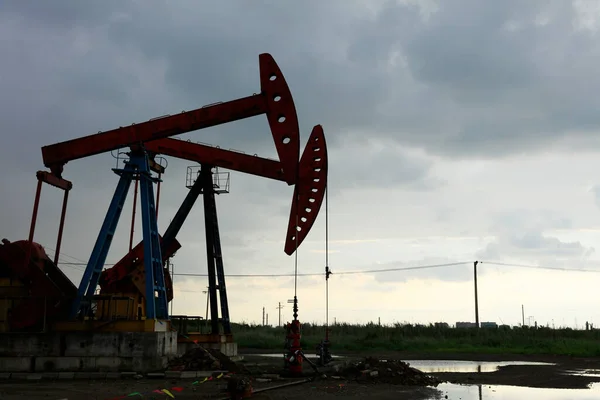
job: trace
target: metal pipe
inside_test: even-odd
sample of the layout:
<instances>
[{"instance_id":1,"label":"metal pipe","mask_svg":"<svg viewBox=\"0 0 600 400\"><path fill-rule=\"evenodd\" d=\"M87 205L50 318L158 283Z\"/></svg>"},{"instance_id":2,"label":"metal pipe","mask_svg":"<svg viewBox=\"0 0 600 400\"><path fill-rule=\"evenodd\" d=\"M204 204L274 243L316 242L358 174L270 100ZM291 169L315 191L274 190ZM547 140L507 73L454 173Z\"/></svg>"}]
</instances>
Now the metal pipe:
<instances>
[{"instance_id":1,"label":"metal pipe","mask_svg":"<svg viewBox=\"0 0 600 400\"><path fill-rule=\"evenodd\" d=\"M258 393L276 389L297 385L310 382L313 380L311 379L304 379L304 380L292 382L285 383L278 385L270 387L254 390L253 389L253 393Z\"/></svg>"},{"instance_id":2,"label":"metal pipe","mask_svg":"<svg viewBox=\"0 0 600 400\"><path fill-rule=\"evenodd\" d=\"M135 220L137 201L138 190L139 180L135 180L134 192L133 205L132 214L131 229L130 234L129 251L131 251L133 247L134 228L135 224Z\"/></svg>"},{"instance_id":3,"label":"metal pipe","mask_svg":"<svg viewBox=\"0 0 600 400\"><path fill-rule=\"evenodd\" d=\"M67 207L69 191L65 190L64 194L60 220L58 234L57 242L55 251L54 264L58 265L59 258L62 241L63 233Z\"/></svg>"},{"instance_id":4,"label":"metal pipe","mask_svg":"<svg viewBox=\"0 0 600 400\"><path fill-rule=\"evenodd\" d=\"M277 389L292 386L299 385L305 383L311 382L313 380L311 379L304 379L304 380L285 383L282 384L269 387L260 389L252 390L252 394L254 394ZM229 400L232 398L231 393L229 396L218 399L220 400Z\"/></svg>"},{"instance_id":5,"label":"metal pipe","mask_svg":"<svg viewBox=\"0 0 600 400\"><path fill-rule=\"evenodd\" d=\"M38 181L34 203L30 228L29 237L28 241L29 245L27 250L25 259L24 264L24 268L27 268L31 258L32 246L37 218L38 211L41 192L42 186L42 182L38 177Z\"/></svg>"}]
</instances>

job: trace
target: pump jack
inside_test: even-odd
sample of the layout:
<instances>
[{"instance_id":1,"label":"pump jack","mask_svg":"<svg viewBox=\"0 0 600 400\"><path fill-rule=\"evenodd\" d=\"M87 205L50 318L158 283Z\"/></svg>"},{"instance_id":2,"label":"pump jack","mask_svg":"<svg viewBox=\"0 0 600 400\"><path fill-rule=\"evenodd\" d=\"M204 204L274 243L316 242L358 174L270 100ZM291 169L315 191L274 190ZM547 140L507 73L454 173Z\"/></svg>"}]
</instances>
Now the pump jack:
<instances>
[{"instance_id":1,"label":"pump jack","mask_svg":"<svg viewBox=\"0 0 600 400\"><path fill-rule=\"evenodd\" d=\"M299 162L299 135L298 120L290 90L278 66L269 54L261 54L259 58L261 90L259 94L223 103L216 103L195 110L167 116L48 146L42 148L43 159L50 172L38 171L38 181L29 239L23 247L25 271L30 267L40 268L40 255L32 256L36 245L33 240L42 181L66 191L60 220L57 254L61 242L66 210L67 194L73 184L62 177L64 165L71 161L122 148L130 148L124 167L113 169L120 179L75 298L70 303L70 323L53 325L57 330L62 325L62 330L99 329L107 325L93 313L92 303L100 304L94 295L99 282L104 282L108 294L121 284L125 276L131 277L135 270L143 273L143 286L141 281L135 286L146 301L141 325L127 324L126 330L152 331L169 318L167 303L172 296L171 279L165 279L164 261L180 247L175 237L194 201L186 201L162 238L158 234L155 205L152 185L158 181L152 174L154 156L158 154L168 155L201 163L201 179L205 201L205 212L212 212L215 217L206 224L207 241L214 242L207 252L210 275L220 251L214 248L219 236L215 234L216 216L212 186L208 187L213 167L222 167L282 181L295 186L284 250L291 256L306 237L316 218L322 202L327 179L327 153L322 127L316 125ZM169 138L183 133L260 115L267 116L280 161L268 160L239 153ZM141 189L141 210L143 226L143 240L111 269L102 271L130 184L138 179ZM217 322L216 282L210 278L212 317ZM225 287L222 263L217 262L215 276L219 281L219 289L224 295ZM221 297L222 322L229 323L226 295ZM40 286L51 284L47 279L39 276ZM13 261L8 268L19 269ZM111 322L110 329L117 329Z\"/></svg>"}]
</instances>

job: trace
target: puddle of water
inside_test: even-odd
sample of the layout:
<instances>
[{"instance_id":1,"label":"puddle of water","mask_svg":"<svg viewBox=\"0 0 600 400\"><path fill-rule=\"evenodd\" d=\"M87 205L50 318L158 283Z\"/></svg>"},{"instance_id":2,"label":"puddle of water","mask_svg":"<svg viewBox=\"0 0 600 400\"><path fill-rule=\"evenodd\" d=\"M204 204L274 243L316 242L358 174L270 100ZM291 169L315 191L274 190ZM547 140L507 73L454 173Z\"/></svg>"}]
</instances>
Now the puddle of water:
<instances>
[{"instance_id":1,"label":"puddle of water","mask_svg":"<svg viewBox=\"0 0 600 400\"><path fill-rule=\"evenodd\" d=\"M441 384L436 388L441 391L441 396L433 397L432 399L444 399L445 395L450 400L520 400L524 399L531 400L598 400L600 397L600 386L591 385L590 389L550 389L508 386L469 385Z\"/></svg>"},{"instance_id":2,"label":"puddle of water","mask_svg":"<svg viewBox=\"0 0 600 400\"><path fill-rule=\"evenodd\" d=\"M494 362L463 361L457 360L402 360L408 363L413 367L427 373L453 372L457 373L486 372L495 372L500 366L515 365L552 365L548 363L536 362L522 362L516 361ZM272 358L282 358L283 356L277 353L272 354L250 354L247 356L252 356ZM316 355L307 354L308 359L316 359ZM338 356L334 355L333 358L341 359L344 356Z\"/></svg>"},{"instance_id":3,"label":"puddle of water","mask_svg":"<svg viewBox=\"0 0 600 400\"><path fill-rule=\"evenodd\" d=\"M283 353L270 353L266 354L246 354L246 356L252 357L257 357L278 358L283 358ZM319 358L317 356L313 354L305 353L306 357L310 359L315 359ZM332 355L333 358L337 359L344 358L343 356L336 355Z\"/></svg>"},{"instance_id":4,"label":"puddle of water","mask_svg":"<svg viewBox=\"0 0 600 400\"><path fill-rule=\"evenodd\" d=\"M551 365L553 364L538 362L520 362L516 361L494 362L463 361L457 360L402 360L408 363L413 367L427 373L451 372L460 373L489 372L495 372L500 366L517 365Z\"/></svg>"}]
</instances>

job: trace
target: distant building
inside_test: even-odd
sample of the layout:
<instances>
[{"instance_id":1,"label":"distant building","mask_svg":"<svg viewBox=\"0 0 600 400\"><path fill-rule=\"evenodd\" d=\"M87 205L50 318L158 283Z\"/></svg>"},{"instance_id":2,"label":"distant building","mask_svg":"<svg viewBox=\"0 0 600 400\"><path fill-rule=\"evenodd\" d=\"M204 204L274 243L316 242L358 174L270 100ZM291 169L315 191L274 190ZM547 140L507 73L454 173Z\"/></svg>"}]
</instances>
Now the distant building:
<instances>
[{"instance_id":1,"label":"distant building","mask_svg":"<svg viewBox=\"0 0 600 400\"><path fill-rule=\"evenodd\" d=\"M498 328L498 324L495 322L481 322L481 328Z\"/></svg>"},{"instance_id":2,"label":"distant building","mask_svg":"<svg viewBox=\"0 0 600 400\"><path fill-rule=\"evenodd\" d=\"M476 326L476 324L472 322L456 322L456 328L475 328Z\"/></svg>"},{"instance_id":3,"label":"distant building","mask_svg":"<svg viewBox=\"0 0 600 400\"><path fill-rule=\"evenodd\" d=\"M435 328L447 329L449 328L449 324L445 322L437 322L435 323L434 324Z\"/></svg>"}]
</instances>

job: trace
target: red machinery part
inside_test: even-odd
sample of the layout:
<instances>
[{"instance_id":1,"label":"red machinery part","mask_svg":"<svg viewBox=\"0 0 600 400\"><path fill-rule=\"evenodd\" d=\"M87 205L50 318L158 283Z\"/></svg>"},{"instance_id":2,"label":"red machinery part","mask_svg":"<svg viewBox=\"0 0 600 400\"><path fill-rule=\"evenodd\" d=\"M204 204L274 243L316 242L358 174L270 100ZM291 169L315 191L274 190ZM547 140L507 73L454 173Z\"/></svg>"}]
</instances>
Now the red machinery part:
<instances>
[{"instance_id":1,"label":"red machinery part","mask_svg":"<svg viewBox=\"0 0 600 400\"><path fill-rule=\"evenodd\" d=\"M284 250L286 254L291 255L307 236L315 221L323 201L327 185L328 173L328 156L324 132L320 124L313 128L299 164L299 176L294 191L287 233Z\"/></svg>"},{"instance_id":2,"label":"red machinery part","mask_svg":"<svg viewBox=\"0 0 600 400\"><path fill-rule=\"evenodd\" d=\"M299 151L299 134L298 119L291 93L287 83L278 65L270 54L265 53L259 55L261 93L232 101L210 105L191 111L154 119L148 121L95 134L43 147L42 152L44 164L60 179L65 164L70 161L152 141L263 114L266 114L283 168L286 182L293 185L297 174Z\"/></svg>"},{"instance_id":3,"label":"red machinery part","mask_svg":"<svg viewBox=\"0 0 600 400\"><path fill-rule=\"evenodd\" d=\"M199 162L255 175L280 181L285 181L281 162L260 157L181 140L167 138L152 141L144 144L145 150L155 155L161 154L195 162ZM102 294L106 293L133 292L137 291L136 287L130 280L135 269L143 263L144 258L142 241L137 246L112 267L103 271L99 282ZM163 249L163 262L170 258L181 246L175 239L175 243L171 243L167 249ZM165 283L168 301L172 301L173 295L172 279L169 273L165 270Z\"/></svg>"},{"instance_id":4,"label":"red machinery part","mask_svg":"<svg viewBox=\"0 0 600 400\"><path fill-rule=\"evenodd\" d=\"M286 181L282 162L241 153L182 140L168 138L151 141L145 144L144 147L150 153L166 155L186 160L228 169L280 181ZM295 184L295 179L287 184Z\"/></svg>"},{"instance_id":5,"label":"red machinery part","mask_svg":"<svg viewBox=\"0 0 600 400\"><path fill-rule=\"evenodd\" d=\"M326 144L322 127L318 125L313 128L299 165L299 172L293 199L298 196L298 208L293 200L285 251L290 256L303 241L313 225L322 203L327 182L327 155ZM145 150L155 155L159 154L207 164L281 181L285 181L283 165L277 161L182 140L166 138L144 143ZM142 241L137 246L112 267L102 272L100 280L101 293L136 292L135 285L127 279L144 259ZM173 293L171 275L165 270L165 282L168 301L172 301ZM163 252L163 262L174 254L181 246L177 242ZM300 228L297 243L294 234L297 209L299 209L298 220Z\"/></svg>"},{"instance_id":6,"label":"red machinery part","mask_svg":"<svg viewBox=\"0 0 600 400\"><path fill-rule=\"evenodd\" d=\"M285 366L292 376L300 376L302 373L303 356L300 342L301 338L301 325L298 320L294 320L290 323L286 324L285 328L286 330L286 345L287 353L285 357Z\"/></svg>"},{"instance_id":7,"label":"red machinery part","mask_svg":"<svg viewBox=\"0 0 600 400\"><path fill-rule=\"evenodd\" d=\"M34 326L45 319L48 323L54 317L64 317L68 311L68 307L77 290L73 284L51 260L41 245L37 243L24 240L13 242L4 239L0 247L0 276L8 273L12 276L27 284L28 294L27 298L23 299L11 310L11 314L8 319L11 329L26 329ZM29 261L25 266L25 259L29 253Z\"/></svg>"},{"instance_id":8,"label":"red machinery part","mask_svg":"<svg viewBox=\"0 0 600 400\"><path fill-rule=\"evenodd\" d=\"M128 253L114 265L110 268L103 270L100 276L99 285L101 289L100 294L108 293L129 292L129 293L138 291L132 282L127 282L126 278L132 273L137 266L143 264L144 256L144 252L143 241L141 241ZM166 247L162 249L163 264L169 258L173 256L177 250L181 249L181 244L174 238ZM165 270L165 283L168 301L173 300L173 290L171 276Z\"/></svg>"},{"instance_id":9,"label":"red machinery part","mask_svg":"<svg viewBox=\"0 0 600 400\"><path fill-rule=\"evenodd\" d=\"M265 94L270 97L266 100L271 103L271 108L267 116L279 157L283 166L284 175L288 184L295 183L298 170L299 146L299 127L297 114L291 93L282 73L273 58L267 54L261 54L259 57L261 68L260 81L261 79L261 88Z\"/></svg>"},{"instance_id":10,"label":"red machinery part","mask_svg":"<svg viewBox=\"0 0 600 400\"><path fill-rule=\"evenodd\" d=\"M71 188L71 183L62 179L63 166L70 161L126 147L149 147L148 151L168 155L169 148L174 152L173 156L188 159L192 157L205 164L213 160L215 167L221 164L226 168L284 181L290 185L296 184L285 248L287 254L292 254L294 249L303 241L314 222L323 199L327 176L327 155L322 128L318 126L314 128L309 141L309 147L305 150L299 164L299 134L298 119L290 90L282 73L272 56L266 53L259 56L261 93L228 102L212 104L195 110L153 119L145 122L115 129L43 147L42 154L44 163L52 172L39 172L37 178L67 191ZM266 114L280 161L267 160L215 148L209 150L201 145L188 146L192 143L183 142L176 147L169 137L254 116ZM143 251L134 249L105 275L107 285L125 284L122 278L131 272L143 257ZM33 235L41 185L38 185L29 243L33 243ZM67 197L65 196L60 232L63 224ZM29 264L27 255L23 261L26 271ZM185 153L192 146L197 153ZM47 281L46 291L50 291L51 282ZM164 258L176 250L165 251ZM60 233L56 252L60 246ZM39 293L45 293L42 287Z\"/></svg>"}]
</instances>

